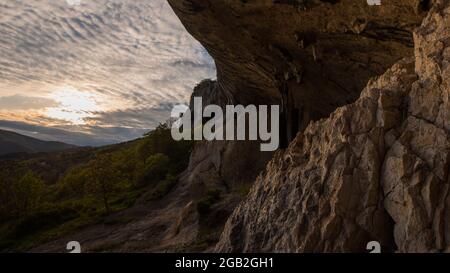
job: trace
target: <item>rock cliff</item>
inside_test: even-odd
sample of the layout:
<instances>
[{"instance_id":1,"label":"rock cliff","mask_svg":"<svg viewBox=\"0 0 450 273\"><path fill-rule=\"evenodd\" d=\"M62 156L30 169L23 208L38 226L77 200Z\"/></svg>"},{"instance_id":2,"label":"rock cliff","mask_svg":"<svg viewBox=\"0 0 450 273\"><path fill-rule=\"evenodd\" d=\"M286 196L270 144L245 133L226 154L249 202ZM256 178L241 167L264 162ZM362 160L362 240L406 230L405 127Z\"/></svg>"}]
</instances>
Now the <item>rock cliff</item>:
<instances>
[{"instance_id":1,"label":"rock cliff","mask_svg":"<svg viewBox=\"0 0 450 273\"><path fill-rule=\"evenodd\" d=\"M339 1L205 0L168 0L188 30L205 46L216 61L218 72L217 82L208 82L210 103L220 103L224 98L236 104L279 104L283 108L281 132L285 142L256 180L248 195L229 218L215 250L227 252L259 252L266 251L289 252L364 252L367 242L374 240L380 241L384 251L415 252L433 252L450 251L450 196L449 191L450 121L450 6L449 1L382 1L382 6L368 6L366 1L344 0ZM184 180L191 185L205 177L213 184L220 181L232 188L256 175L271 155L267 155L250 171L248 161L259 157L258 145L214 142L197 144Z\"/></svg>"},{"instance_id":2,"label":"rock cliff","mask_svg":"<svg viewBox=\"0 0 450 273\"><path fill-rule=\"evenodd\" d=\"M218 87L222 93L233 96L235 102L243 104L275 103L283 106L284 114L288 122L286 126L287 140L292 140L297 132L305 128L309 122L327 116L338 107L355 101L371 77L382 74L399 59L413 54L413 44L412 31L420 24L432 1L421 1L401 0L387 1L380 6L370 6L363 0L322 1L316 0L245 0L168 0L189 32L204 45L215 61L218 73Z\"/></svg>"},{"instance_id":3,"label":"rock cliff","mask_svg":"<svg viewBox=\"0 0 450 273\"><path fill-rule=\"evenodd\" d=\"M414 34L415 56L398 62L383 75L371 81L355 103L339 108L327 118L310 124L306 130L297 136L286 151L279 151L257 180L248 197L235 211L227 223L220 242L216 247L216 251L349 252L364 251L367 242L374 240L380 241L385 250L404 252L433 252L450 251L450 196L449 192L450 128L450 103L450 8L447 3L445 8L435 7Z\"/></svg>"}]
</instances>

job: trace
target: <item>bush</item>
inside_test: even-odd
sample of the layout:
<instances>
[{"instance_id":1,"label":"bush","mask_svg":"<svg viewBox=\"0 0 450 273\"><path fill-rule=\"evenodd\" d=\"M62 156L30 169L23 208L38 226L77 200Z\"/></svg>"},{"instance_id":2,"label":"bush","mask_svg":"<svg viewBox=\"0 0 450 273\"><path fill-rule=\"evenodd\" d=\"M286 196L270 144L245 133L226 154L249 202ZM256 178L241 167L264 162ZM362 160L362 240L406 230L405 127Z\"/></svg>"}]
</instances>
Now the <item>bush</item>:
<instances>
[{"instance_id":1,"label":"bush","mask_svg":"<svg viewBox=\"0 0 450 273\"><path fill-rule=\"evenodd\" d=\"M56 196L60 198L79 198L83 197L85 193L84 188L85 188L85 184L88 180L88 170L87 166L83 165L81 166L77 166L69 170L69 171L58 183L57 188L57 192L58 191Z\"/></svg>"},{"instance_id":2,"label":"bush","mask_svg":"<svg viewBox=\"0 0 450 273\"><path fill-rule=\"evenodd\" d=\"M169 156L159 153L158 154L152 155L147 158L144 165L140 165L136 171L135 179L138 186L144 186L142 185L152 184L161 180L165 178L169 170L169 165L170 161Z\"/></svg>"},{"instance_id":3,"label":"bush","mask_svg":"<svg viewBox=\"0 0 450 273\"><path fill-rule=\"evenodd\" d=\"M27 236L35 233L41 230L50 228L55 227L65 222L79 217L78 213L74 208L59 206L55 206L57 207L47 208L33 213L26 217L21 219L13 228L9 237L16 238Z\"/></svg>"},{"instance_id":4,"label":"bush","mask_svg":"<svg viewBox=\"0 0 450 273\"><path fill-rule=\"evenodd\" d=\"M146 198L146 201L152 201L160 199L168 194L173 187L174 187L178 180L175 176L169 174L164 180L160 181L157 185L150 193Z\"/></svg>"},{"instance_id":5,"label":"bush","mask_svg":"<svg viewBox=\"0 0 450 273\"><path fill-rule=\"evenodd\" d=\"M148 133L138 147L137 152L138 150L138 156L142 159L144 159L151 155L158 154L165 154L172 157L172 153L175 147L174 146L176 143L171 136L171 131L168 125L164 124L160 124L156 129Z\"/></svg>"},{"instance_id":6,"label":"bush","mask_svg":"<svg viewBox=\"0 0 450 273\"><path fill-rule=\"evenodd\" d=\"M163 154L170 158L171 164L169 168L171 169L172 173L178 173L184 170L187 166L193 145L193 141L176 141L172 139L170 127L166 124L160 124L156 129L148 133L140 142L136 149L139 160L143 161L152 155L159 154Z\"/></svg>"},{"instance_id":7,"label":"bush","mask_svg":"<svg viewBox=\"0 0 450 273\"><path fill-rule=\"evenodd\" d=\"M211 208L216 202L220 200L220 196L221 192L217 189L212 189L214 190L209 190L204 198L203 198L197 202L197 210L202 216L211 212Z\"/></svg>"},{"instance_id":8,"label":"bush","mask_svg":"<svg viewBox=\"0 0 450 273\"><path fill-rule=\"evenodd\" d=\"M27 215L37 208L40 204L44 196L45 184L39 177L29 170L19 179L15 181L14 180L7 182L4 181L0 183L2 188L0 192L0 197L2 198L0 208L0 215L3 220L15 217L16 219Z\"/></svg>"}]
</instances>

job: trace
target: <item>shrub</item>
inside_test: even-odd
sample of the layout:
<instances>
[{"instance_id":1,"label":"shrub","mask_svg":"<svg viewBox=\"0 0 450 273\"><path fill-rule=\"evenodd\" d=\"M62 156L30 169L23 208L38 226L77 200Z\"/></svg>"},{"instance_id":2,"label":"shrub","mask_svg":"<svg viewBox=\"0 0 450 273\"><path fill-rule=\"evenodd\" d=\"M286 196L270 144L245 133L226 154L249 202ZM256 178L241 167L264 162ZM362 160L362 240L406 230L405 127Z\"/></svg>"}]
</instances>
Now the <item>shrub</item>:
<instances>
[{"instance_id":1,"label":"shrub","mask_svg":"<svg viewBox=\"0 0 450 273\"><path fill-rule=\"evenodd\" d=\"M120 174L112 165L113 160L111 155L102 155L97 157L95 161L91 162L88 174L88 182L85 183L86 191L95 198L99 199L103 204L106 213L109 214L111 210L109 203L112 195L123 190L127 187L126 183L121 183L122 181Z\"/></svg>"},{"instance_id":2,"label":"shrub","mask_svg":"<svg viewBox=\"0 0 450 273\"><path fill-rule=\"evenodd\" d=\"M211 212L211 208L216 202L220 200L220 194L221 194L220 190L216 189L213 189L208 191L205 197L201 199L197 202L197 210L202 216Z\"/></svg>"},{"instance_id":3,"label":"shrub","mask_svg":"<svg viewBox=\"0 0 450 273\"><path fill-rule=\"evenodd\" d=\"M178 180L174 175L168 174L164 180L160 181L157 185L150 193L146 198L146 201L152 201L160 199L168 194L173 187L174 187Z\"/></svg>"},{"instance_id":4,"label":"shrub","mask_svg":"<svg viewBox=\"0 0 450 273\"><path fill-rule=\"evenodd\" d=\"M13 228L10 234L10 237L15 238L27 236L35 233L41 230L51 228L59 225L69 220L79 217L78 212L74 209L70 207L60 206L54 206L56 207L42 209L42 210L35 212L21 219Z\"/></svg>"},{"instance_id":5,"label":"shrub","mask_svg":"<svg viewBox=\"0 0 450 273\"><path fill-rule=\"evenodd\" d=\"M83 197L85 193L84 188L85 190L85 184L88 180L88 167L84 165L80 165L82 166L77 166L69 170L69 171L58 183L57 188L58 194L57 192L57 197L62 198L78 198Z\"/></svg>"},{"instance_id":6,"label":"shrub","mask_svg":"<svg viewBox=\"0 0 450 273\"><path fill-rule=\"evenodd\" d=\"M30 213L37 208L38 208L44 196L45 184L40 178L32 172L28 170L20 179L7 181L4 177L2 180L1 185L0 197L2 198L2 203L0 207L0 215L3 220L13 217L18 218L22 217Z\"/></svg>"},{"instance_id":7,"label":"shrub","mask_svg":"<svg viewBox=\"0 0 450 273\"><path fill-rule=\"evenodd\" d=\"M169 170L169 166L170 160L168 156L164 154L158 153L150 156L145 160L145 164L139 166L136 172L135 178L137 186L142 186L148 184L152 184L161 180L165 178Z\"/></svg>"}]
</instances>

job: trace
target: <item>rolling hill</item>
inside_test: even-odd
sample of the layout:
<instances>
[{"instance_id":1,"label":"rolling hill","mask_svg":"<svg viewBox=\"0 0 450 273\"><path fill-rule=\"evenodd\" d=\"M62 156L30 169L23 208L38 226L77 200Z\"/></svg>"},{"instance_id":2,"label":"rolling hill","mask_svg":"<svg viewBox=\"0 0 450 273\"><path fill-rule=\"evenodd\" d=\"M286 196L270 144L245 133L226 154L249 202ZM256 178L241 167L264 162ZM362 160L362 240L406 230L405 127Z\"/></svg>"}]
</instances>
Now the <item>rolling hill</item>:
<instances>
[{"instance_id":1,"label":"rolling hill","mask_svg":"<svg viewBox=\"0 0 450 273\"><path fill-rule=\"evenodd\" d=\"M0 130L0 156L17 153L30 153L51 152L60 151L74 148L77 146L67 144L60 142L48 141L44 141L12 132L3 130Z\"/></svg>"}]
</instances>

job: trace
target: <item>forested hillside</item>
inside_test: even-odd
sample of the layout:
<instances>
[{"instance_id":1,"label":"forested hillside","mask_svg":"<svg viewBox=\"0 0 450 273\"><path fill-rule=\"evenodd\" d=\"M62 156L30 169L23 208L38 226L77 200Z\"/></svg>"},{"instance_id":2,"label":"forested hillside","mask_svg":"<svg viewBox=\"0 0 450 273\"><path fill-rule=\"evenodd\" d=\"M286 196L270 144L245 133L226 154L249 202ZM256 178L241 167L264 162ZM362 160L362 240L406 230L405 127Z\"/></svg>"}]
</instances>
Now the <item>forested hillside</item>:
<instances>
[{"instance_id":1,"label":"forested hillside","mask_svg":"<svg viewBox=\"0 0 450 273\"><path fill-rule=\"evenodd\" d=\"M0 214L0 251L25 250L37 244L59 237L86 226L107 221L108 216L131 207L137 202L152 202L165 196L176 183L179 175L186 167L189 159L191 142L176 142L171 139L169 126L161 125L141 139L127 143L100 148L84 148L63 152L37 155L26 159L4 160L0 162Z\"/></svg>"}]
</instances>

